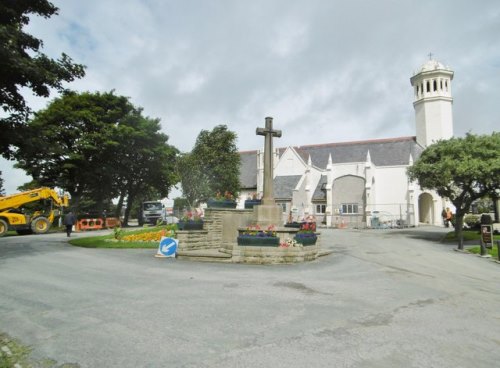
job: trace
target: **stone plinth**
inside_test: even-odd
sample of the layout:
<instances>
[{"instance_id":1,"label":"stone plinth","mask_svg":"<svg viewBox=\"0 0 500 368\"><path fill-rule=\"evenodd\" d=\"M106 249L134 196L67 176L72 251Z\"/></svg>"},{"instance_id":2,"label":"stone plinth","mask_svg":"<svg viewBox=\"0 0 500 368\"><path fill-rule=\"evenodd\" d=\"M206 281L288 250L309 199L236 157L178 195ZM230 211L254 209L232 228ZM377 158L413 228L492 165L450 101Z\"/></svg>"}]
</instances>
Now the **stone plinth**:
<instances>
[{"instance_id":1,"label":"stone plinth","mask_svg":"<svg viewBox=\"0 0 500 368\"><path fill-rule=\"evenodd\" d=\"M253 214L252 210L243 210L216 208L218 209L207 208L205 211L204 228L208 231L207 238L207 243L210 248L222 248L231 249L236 242L236 239L238 235L238 227L247 226L252 222Z\"/></svg>"},{"instance_id":2,"label":"stone plinth","mask_svg":"<svg viewBox=\"0 0 500 368\"><path fill-rule=\"evenodd\" d=\"M261 205L254 206L253 211L253 217L254 223L262 227L266 227L272 225L279 226L283 223L282 216L282 208L275 204L267 205L269 204L263 204Z\"/></svg>"},{"instance_id":3,"label":"stone plinth","mask_svg":"<svg viewBox=\"0 0 500 368\"><path fill-rule=\"evenodd\" d=\"M276 247L272 248L268 247L240 246L235 246L231 252L232 256L232 263L265 264L296 263L315 260L321 255L319 245L312 245L314 246L284 248Z\"/></svg>"}]
</instances>

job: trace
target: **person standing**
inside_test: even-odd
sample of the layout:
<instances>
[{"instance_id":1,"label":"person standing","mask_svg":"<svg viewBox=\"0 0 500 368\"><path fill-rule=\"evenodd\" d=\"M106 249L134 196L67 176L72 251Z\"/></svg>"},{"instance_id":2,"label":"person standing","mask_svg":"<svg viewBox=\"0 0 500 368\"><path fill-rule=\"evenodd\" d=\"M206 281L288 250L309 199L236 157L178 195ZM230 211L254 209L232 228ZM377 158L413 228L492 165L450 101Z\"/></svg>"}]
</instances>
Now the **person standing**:
<instances>
[{"instance_id":1,"label":"person standing","mask_svg":"<svg viewBox=\"0 0 500 368\"><path fill-rule=\"evenodd\" d=\"M71 210L64 216L63 223L66 227L66 229L67 237L70 237L72 230L72 229L76 222L76 217Z\"/></svg>"},{"instance_id":2,"label":"person standing","mask_svg":"<svg viewBox=\"0 0 500 368\"><path fill-rule=\"evenodd\" d=\"M449 227L449 224L452 223L453 214L451 210L447 206L446 211L446 227Z\"/></svg>"},{"instance_id":3,"label":"person standing","mask_svg":"<svg viewBox=\"0 0 500 368\"><path fill-rule=\"evenodd\" d=\"M443 208L441 215L443 221L443 225L446 227L448 227L447 220L447 212L445 208Z\"/></svg>"}]
</instances>

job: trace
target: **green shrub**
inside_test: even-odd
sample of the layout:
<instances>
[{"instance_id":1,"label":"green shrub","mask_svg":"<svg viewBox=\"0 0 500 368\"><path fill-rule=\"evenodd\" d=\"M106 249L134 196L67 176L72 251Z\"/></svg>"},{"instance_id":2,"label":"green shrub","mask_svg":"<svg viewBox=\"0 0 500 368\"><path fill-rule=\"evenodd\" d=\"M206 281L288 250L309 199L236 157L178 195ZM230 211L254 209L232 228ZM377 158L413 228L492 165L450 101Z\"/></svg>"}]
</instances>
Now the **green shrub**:
<instances>
[{"instance_id":1,"label":"green shrub","mask_svg":"<svg viewBox=\"0 0 500 368\"><path fill-rule=\"evenodd\" d=\"M469 229L479 229L480 227L480 215L470 214L468 214L464 216L464 224L466 224Z\"/></svg>"}]
</instances>

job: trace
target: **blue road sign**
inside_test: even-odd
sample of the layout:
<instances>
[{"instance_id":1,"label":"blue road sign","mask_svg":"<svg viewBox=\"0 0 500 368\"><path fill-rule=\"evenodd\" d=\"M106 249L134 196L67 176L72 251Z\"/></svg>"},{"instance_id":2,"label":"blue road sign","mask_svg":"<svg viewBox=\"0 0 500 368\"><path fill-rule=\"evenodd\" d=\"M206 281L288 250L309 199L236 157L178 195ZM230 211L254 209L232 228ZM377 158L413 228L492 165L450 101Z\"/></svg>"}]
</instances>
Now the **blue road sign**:
<instances>
[{"instance_id":1,"label":"blue road sign","mask_svg":"<svg viewBox=\"0 0 500 368\"><path fill-rule=\"evenodd\" d=\"M175 257L175 255L178 245L178 240L168 237L162 237L162 238L159 245L158 253L165 257Z\"/></svg>"}]
</instances>

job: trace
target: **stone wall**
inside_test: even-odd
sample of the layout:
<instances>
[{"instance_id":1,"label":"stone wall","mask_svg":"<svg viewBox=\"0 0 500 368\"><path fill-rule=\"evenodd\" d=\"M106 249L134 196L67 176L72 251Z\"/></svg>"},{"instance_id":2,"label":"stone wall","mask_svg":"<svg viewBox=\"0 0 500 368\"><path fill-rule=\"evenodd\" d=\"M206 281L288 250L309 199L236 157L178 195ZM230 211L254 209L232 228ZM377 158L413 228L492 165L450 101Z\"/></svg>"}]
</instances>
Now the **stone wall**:
<instances>
[{"instance_id":1,"label":"stone wall","mask_svg":"<svg viewBox=\"0 0 500 368\"><path fill-rule=\"evenodd\" d=\"M179 242L178 250L192 250L207 249L207 230L189 230L187 231L177 231L176 235Z\"/></svg>"},{"instance_id":2,"label":"stone wall","mask_svg":"<svg viewBox=\"0 0 500 368\"><path fill-rule=\"evenodd\" d=\"M253 221L253 210L229 209L208 208L205 210L204 229L208 231L207 242L207 248L219 248L232 249L237 243L238 227L247 226Z\"/></svg>"},{"instance_id":3,"label":"stone wall","mask_svg":"<svg viewBox=\"0 0 500 368\"><path fill-rule=\"evenodd\" d=\"M185 250L217 249L219 248L232 249L237 243L238 227L247 226L252 223L253 215L253 210L229 209L219 209L207 208L205 211L203 230L197 230L177 231L177 238L179 241L179 250Z\"/></svg>"}]
</instances>

